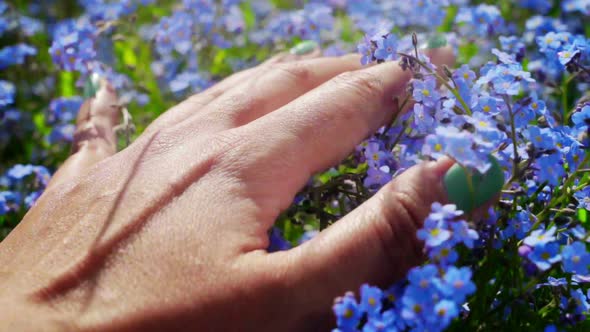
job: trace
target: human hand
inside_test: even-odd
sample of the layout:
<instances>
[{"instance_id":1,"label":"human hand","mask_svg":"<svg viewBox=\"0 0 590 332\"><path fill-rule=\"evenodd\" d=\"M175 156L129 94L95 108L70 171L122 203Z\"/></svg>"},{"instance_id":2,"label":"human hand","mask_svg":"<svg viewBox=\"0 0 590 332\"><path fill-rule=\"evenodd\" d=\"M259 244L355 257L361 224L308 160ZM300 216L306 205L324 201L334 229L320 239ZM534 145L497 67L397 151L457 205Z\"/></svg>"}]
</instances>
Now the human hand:
<instances>
[{"instance_id":1,"label":"human hand","mask_svg":"<svg viewBox=\"0 0 590 332\"><path fill-rule=\"evenodd\" d=\"M339 162L360 142L393 117L392 95L402 95L411 75L392 62L361 69L356 55L338 58L319 58L279 63L275 60L232 76L164 113L130 146L116 155L113 128L117 121L116 96L107 84L81 110L75 153L56 174L50 186L10 236L0 244L0 281L7 286L0 291L5 310L3 319L15 330L40 327L49 330L305 330L328 326L330 319L329 307L334 297L365 282L382 285L401 277L422 258L421 245L415 235L433 202L446 200L441 180L452 161L426 162L406 171L379 191L373 198L304 245L285 252L267 253L268 231L281 211L287 208L311 175ZM429 52L435 64L451 63L454 57L447 48Z\"/></svg>"}]
</instances>

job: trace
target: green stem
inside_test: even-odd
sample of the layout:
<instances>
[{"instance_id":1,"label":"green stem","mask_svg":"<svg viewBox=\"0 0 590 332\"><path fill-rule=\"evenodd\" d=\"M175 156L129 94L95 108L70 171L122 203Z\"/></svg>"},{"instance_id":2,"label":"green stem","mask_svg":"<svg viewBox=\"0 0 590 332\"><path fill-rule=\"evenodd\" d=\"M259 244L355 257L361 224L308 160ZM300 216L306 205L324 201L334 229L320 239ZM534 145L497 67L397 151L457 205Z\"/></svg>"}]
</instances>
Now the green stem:
<instances>
[{"instance_id":1,"label":"green stem","mask_svg":"<svg viewBox=\"0 0 590 332\"><path fill-rule=\"evenodd\" d=\"M511 137L513 144L513 151L514 155L513 162L513 170L511 179L518 179L519 174L518 163L519 158L518 154L517 145L516 131L514 114L508 96L504 95L503 98L508 108L509 114L510 115Z\"/></svg>"},{"instance_id":2,"label":"green stem","mask_svg":"<svg viewBox=\"0 0 590 332\"><path fill-rule=\"evenodd\" d=\"M449 85L447 80L441 76L435 71L430 68L416 57L403 53L399 52L398 54L402 56L408 57L415 61L422 67L425 69L431 74L435 76L439 82L452 92L453 94L460 103L465 111L468 115L472 115L472 112L470 108L464 100L459 93L457 89L454 88Z\"/></svg>"},{"instance_id":3,"label":"green stem","mask_svg":"<svg viewBox=\"0 0 590 332\"><path fill-rule=\"evenodd\" d=\"M537 220L531 228L531 232L532 231L539 227L542 221L548 216L551 211L551 209L558 205L564 199L568 197L567 188L571 187L576 178L577 170L569 174L562 187L562 191L561 196L556 199L551 201L537 216ZM586 154L582 162L578 165L578 169L586 166L584 165L590 161L590 154ZM555 194L558 188L556 187L553 194Z\"/></svg>"}]
</instances>

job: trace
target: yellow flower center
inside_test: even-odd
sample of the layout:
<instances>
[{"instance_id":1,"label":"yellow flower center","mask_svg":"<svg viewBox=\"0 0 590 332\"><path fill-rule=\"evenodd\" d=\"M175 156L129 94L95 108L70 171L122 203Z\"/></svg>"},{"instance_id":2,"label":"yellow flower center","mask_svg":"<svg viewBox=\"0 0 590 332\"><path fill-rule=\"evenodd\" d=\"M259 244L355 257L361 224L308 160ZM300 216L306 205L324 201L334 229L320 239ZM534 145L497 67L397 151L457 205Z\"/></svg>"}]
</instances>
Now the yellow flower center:
<instances>
[{"instance_id":1,"label":"yellow flower center","mask_svg":"<svg viewBox=\"0 0 590 332\"><path fill-rule=\"evenodd\" d=\"M415 313L419 313L423 310L422 309L421 305L417 304L415 304L413 308L413 310Z\"/></svg>"},{"instance_id":2,"label":"yellow flower center","mask_svg":"<svg viewBox=\"0 0 590 332\"><path fill-rule=\"evenodd\" d=\"M346 318L351 318L353 315L353 311L350 309L346 309L343 316Z\"/></svg>"},{"instance_id":3,"label":"yellow flower center","mask_svg":"<svg viewBox=\"0 0 590 332\"><path fill-rule=\"evenodd\" d=\"M575 263L579 263L580 259L580 256L577 255L572 257L572 261Z\"/></svg>"}]
</instances>

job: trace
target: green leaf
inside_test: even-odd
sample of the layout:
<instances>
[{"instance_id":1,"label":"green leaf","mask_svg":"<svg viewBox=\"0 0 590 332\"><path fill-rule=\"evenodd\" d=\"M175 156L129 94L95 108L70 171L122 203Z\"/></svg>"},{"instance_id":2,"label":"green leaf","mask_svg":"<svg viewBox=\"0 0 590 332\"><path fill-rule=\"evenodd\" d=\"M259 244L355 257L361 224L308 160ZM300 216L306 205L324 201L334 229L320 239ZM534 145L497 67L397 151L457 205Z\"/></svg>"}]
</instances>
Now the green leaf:
<instances>
[{"instance_id":1,"label":"green leaf","mask_svg":"<svg viewBox=\"0 0 590 332\"><path fill-rule=\"evenodd\" d=\"M76 95L75 90L75 82L74 73L72 72L62 71L59 75L59 87L60 95L64 97L71 97Z\"/></svg>"},{"instance_id":2,"label":"green leaf","mask_svg":"<svg viewBox=\"0 0 590 332\"><path fill-rule=\"evenodd\" d=\"M437 28L438 32L450 32L452 31L456 16L458 12L458 7L456 6L449 6L447 9L447 14L444 21L438 29Z\"/></svg>"},{"instance_id":3,"label":"green leaf","mask_svg":"<svg viewBox=\"0 0 590 332\"><path fill-rule=\"evenodd\" d=\"M470 43L459 46L458 55L458 63L468 63L478 52L478 48L476 44L477 43Z\"/></svg>"},{"instance_id":4,"label":"green leaf","mask_svg":"<svg viewBox=\"0 0 590 332\"><path fill-rule=\"evenodd\" d=\"M246 24L246 30L250 30L255 26L256 20L255 12L254 12L250 3L251 2L243 2L240 4L240 8L242 12L245 24Z\"/></svg>"},{"instance_id":5,"label":"green leaf","mask_svg":"<svg viewBox=\"0 0 590 332\"><path fill-rule=\"evenodd\" d=\"M587 223L588 219L588 211L585 209L578 209L577 214L578 215L578 219L583 223Z\"/></svg>"},{"instance_id":6,"label":"green leaf","mask_svg":"<svg viewBox=\"0 0 590 332\"><path fill-rule=\"evenodd\" d=\"M41 134L46 135L50 134L51 130L51 128L46 125L45 117L43 113L39 112L33 115L33 121L37 129Z\"/></svg>"}]
</instances>

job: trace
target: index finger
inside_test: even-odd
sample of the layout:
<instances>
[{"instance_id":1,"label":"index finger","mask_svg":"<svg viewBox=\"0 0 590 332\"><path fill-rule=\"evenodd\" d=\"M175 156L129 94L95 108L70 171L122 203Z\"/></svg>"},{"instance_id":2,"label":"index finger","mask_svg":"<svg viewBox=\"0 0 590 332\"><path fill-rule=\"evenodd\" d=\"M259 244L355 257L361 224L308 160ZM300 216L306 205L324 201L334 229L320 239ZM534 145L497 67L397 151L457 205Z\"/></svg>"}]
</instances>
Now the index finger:
<instances>
[{"instance_id":1,"label":"index finger","mask_svg":"<svg viewBox=\"0 0 590 332\"><path fill-rule=\"evenodd\" d=\"M282 193L278 209L289 205L295 192L303 186L312 174L335 164L347 156L354 147L388 121L396 111L393 96L401 96L405 91L407 82L412 78L411 72L403 70L397 62L388 62L378 65L342 74L329 81L276 111L265 116L237 130L236 135L245 142L235 149L237 162L248 165L240 169L240 175L254 183L263 183L269 186L268 195L274 195L278 192ZM450 47L429 52L433 62L437 64L452 64L454 57ZM276 173L279 168L283 174L279 177ZM247 161L240 155L248 155Z\"/></svg>"}]
</instances>

